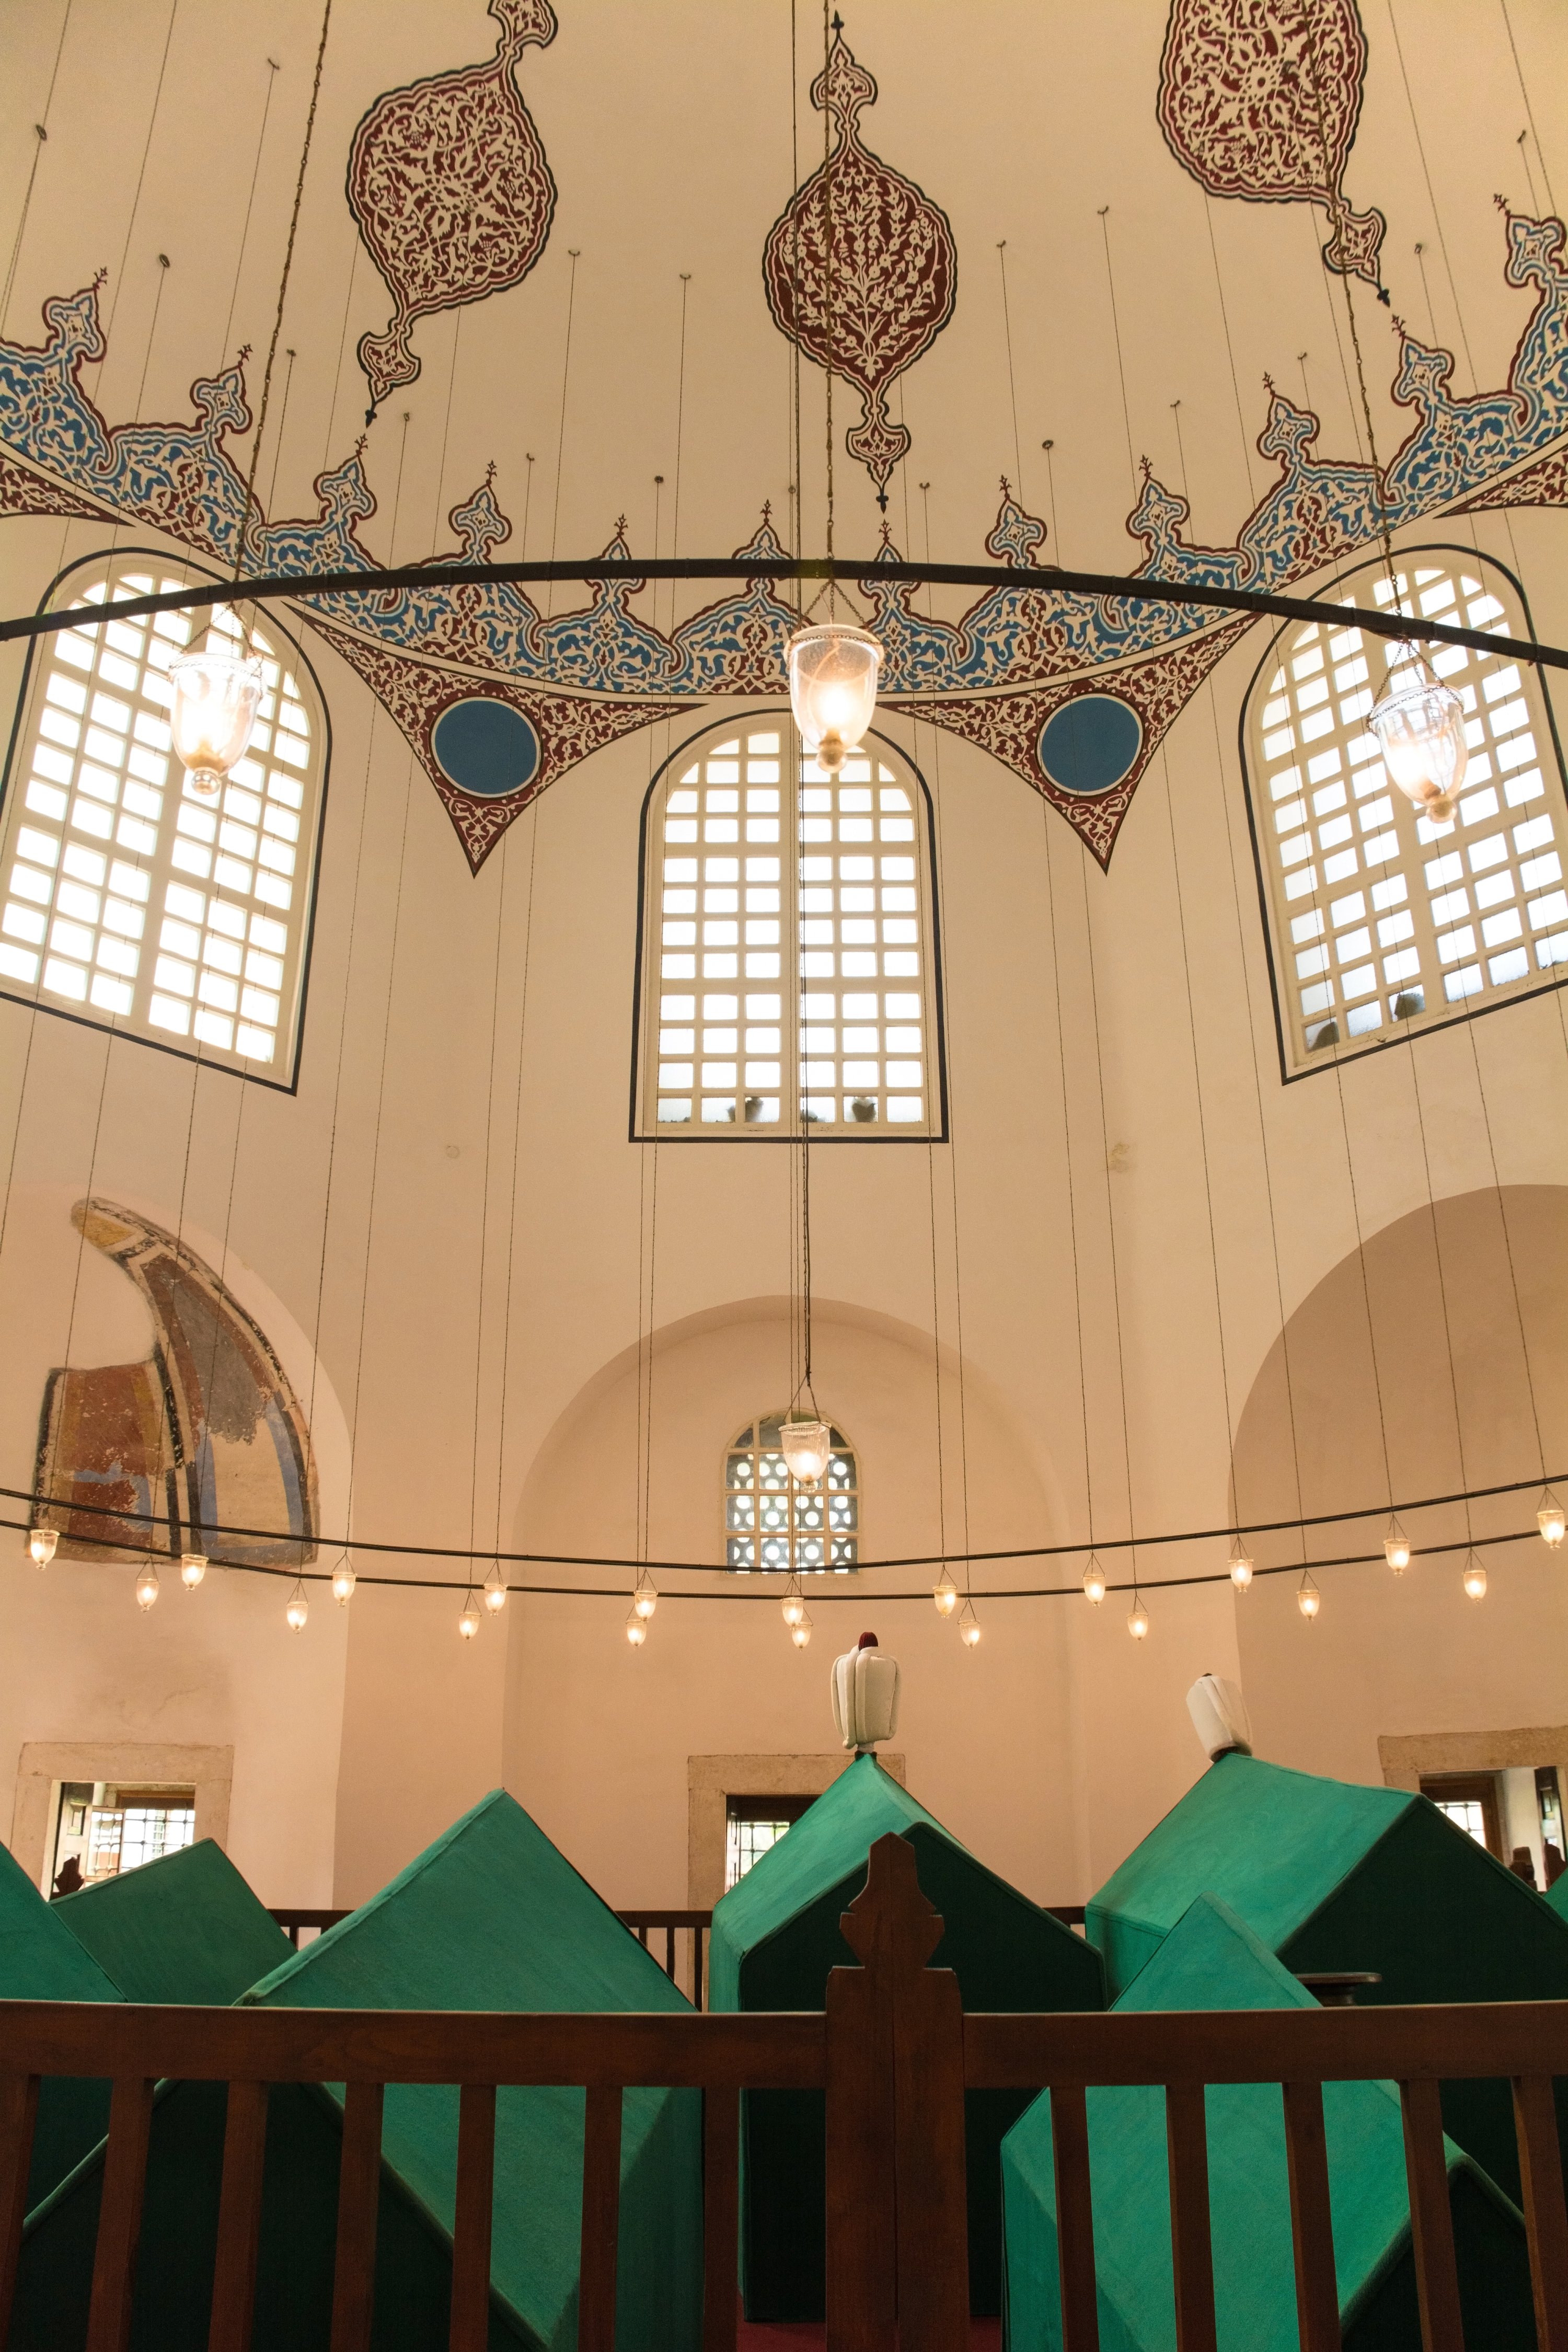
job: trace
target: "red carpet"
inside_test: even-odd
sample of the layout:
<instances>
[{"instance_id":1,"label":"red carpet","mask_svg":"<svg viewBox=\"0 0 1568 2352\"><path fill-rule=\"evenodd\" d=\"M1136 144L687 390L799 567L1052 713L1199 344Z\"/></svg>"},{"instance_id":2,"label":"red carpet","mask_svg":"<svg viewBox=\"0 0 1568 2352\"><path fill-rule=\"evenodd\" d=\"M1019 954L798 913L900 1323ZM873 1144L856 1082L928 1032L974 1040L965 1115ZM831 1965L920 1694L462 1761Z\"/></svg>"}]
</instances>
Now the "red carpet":
<instances>
[{"instance_id":1,"label":"red carpet","mask_svg":"<svg viewBox=\"0 0 1568 2352\"><path fill-rule=\"evenodd\" d=\"M820 2324L767 2324L748 2322L742 2313L738 2325L739 2352L822 2352L826 2340L826 2327ZM1001 2352L1002 2325L999 2318L972 2318L970 2325L971 2352Z\"/></svg>"}]
</instances>

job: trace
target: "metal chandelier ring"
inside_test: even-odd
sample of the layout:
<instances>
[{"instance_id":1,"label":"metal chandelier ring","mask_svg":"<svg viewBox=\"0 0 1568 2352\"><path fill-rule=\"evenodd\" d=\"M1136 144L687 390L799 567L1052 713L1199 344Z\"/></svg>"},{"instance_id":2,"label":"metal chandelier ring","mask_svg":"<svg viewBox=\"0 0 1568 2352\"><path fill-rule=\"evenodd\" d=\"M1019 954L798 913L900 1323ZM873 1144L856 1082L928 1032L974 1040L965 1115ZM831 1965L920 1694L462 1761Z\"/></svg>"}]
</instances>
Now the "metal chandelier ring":
<instances>
[{"instance_id":1,"label":"metal chandelier ring","mask_svg":"<svg viewBox=\"0 0 1568 2352\"><path fill-rule=\"evenodd\" d=\"M1280 618L1354 629L1391 639L1448 645L1550 667L1568 669L1568 649L1409 616L1230 587L1035 567L1000 570L994 566L749 556L636 561L614 558L484 564L425 564L394 568L260 576L124 599L100 605L62 607L0 621L0 643L36 638L58 630L220 604L349 594L383 595L407 589L562 583L643 584L654 581L735 582L824 581L1009 589L1102 597L1134 604L1189 605L1240 616Z\"/></svg>"}]
</instances>

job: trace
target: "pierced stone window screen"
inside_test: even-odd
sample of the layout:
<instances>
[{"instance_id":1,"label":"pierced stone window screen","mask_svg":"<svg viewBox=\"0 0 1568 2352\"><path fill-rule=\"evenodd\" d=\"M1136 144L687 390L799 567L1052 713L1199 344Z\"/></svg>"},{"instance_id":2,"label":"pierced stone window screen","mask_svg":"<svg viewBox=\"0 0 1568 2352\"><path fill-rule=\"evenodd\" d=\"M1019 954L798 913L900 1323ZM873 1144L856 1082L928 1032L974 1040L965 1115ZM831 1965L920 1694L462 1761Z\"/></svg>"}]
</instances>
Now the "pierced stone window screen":
<instances>
[{"instance_id":1,"label":"pierced stone window screen","mask_svg":"<svg viewBox=\"0 0 1568 2352\"><path fill-rule=\"evenodd\" d=\"M72 628L39 640L24 691L0 820L0 993L285 1087L292 1083L304 987L325 765L325 715L300 654L273 619L224 607ZM171 747L169 666L184 649L251 652L262 661L265 685L253 740L216 806L195 799ZM58 592L73 607L181 588L208 576L162 558L136 554L89 560Z\"/></svg>"},{"instance_id":2,"label":"pierced stone window screen","mask_svg":"<svg viewBox=\"0 0 1568 2352\"><path fill-rule=\"evenodd\" d=\"M834 778L804 758L788 720L775 716L715 732L677 757L650 796L645 824L638 1131L662 1138L797 1138L806 1122L819 1139L912 1139L944 1131L928 804L919 779L891 746L878 741Z\"/></svg>"},{"instance_id":3,"label":"pierced stone window screen","mask_svg":"<svg viewBox=\"0 0 1568 2352\"><path fill-rule=\"evenodd\" d=\"M727 1450L722 1502L726 1567L744 1572L847 1572L858 1563L860 1496L857 1455L837 1427L830 1425L831 1453L826 1475L815 1488L799 1485L791 1475L781 1448L782 1412L760 1418L738 1433Z\"/></svg>"},{"instance_id":4,"label":"pierced stone window screen","mask_svg":"<svg viewBox=\"0 0 1568 2352\"><path fill-rule=\"evenodd\" d=\"M1439 826L1422 817L1388 780L1365 718L1389 680L1412 664L1410 648L1355 629L1353 607L1400 601L1421 615L1506 635L1531 635L1519 592L1500 568L1467 552L1431 549L1401 556L1396 593L1381 563L1367 567L1327 593L1348 608L1346 625L1282 629L1252 686L1242 734L1256 838L1270 924L1286 1066L1302 1071L1339 1049L1369 1050L1405 1027L1436 1027L1494 1002L1551 985L1568 959L1568 896L1562 886L1564 814L1562 770L1539 673L1531 666L1450 646L1432 649L1431 667L1464 700L1470 754L1456 816Z\"/></svg>"}]
</instances>

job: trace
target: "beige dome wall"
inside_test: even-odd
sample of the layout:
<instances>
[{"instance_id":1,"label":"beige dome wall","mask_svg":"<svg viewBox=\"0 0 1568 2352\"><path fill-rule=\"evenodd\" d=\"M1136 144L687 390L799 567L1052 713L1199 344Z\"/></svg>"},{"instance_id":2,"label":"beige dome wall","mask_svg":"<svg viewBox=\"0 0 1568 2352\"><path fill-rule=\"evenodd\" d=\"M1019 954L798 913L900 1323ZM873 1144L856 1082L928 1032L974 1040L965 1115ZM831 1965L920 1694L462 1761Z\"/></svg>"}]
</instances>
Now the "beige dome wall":
<instances>
[{"instance_id":1,"label":"beige dome wall","mask_svg":"<svg viewBox=\"0 0 1568 2352\"><path fill-rule=\"evenodd\" d=\"M1563 1466L1568 1433L1568 1368L1561 1340L1568 1307L1568 1188L1513 1185L1456 1195L1408 1213L1333 1268L1295 1311L1257 1379L1240 1422L1233 1473L1243 1513L1264 1518L1295 1514L1290 1398L1304 1508L1326 1513L1373 1505L1369 1518L1311 1531L1310 1556L1380 1552L1391 1474L1396 1497L1419 1497L1535 1476L1537 1415L1549 1468ZM1294 1604L1295 1575L1263 1578L1237 1607L1238 1650L1260 1755L1361 1781L1381 1780L1378 1738L1432 1733L1486 1733L1561 1720L1568 1620L1568 1570L1534 1534L1535 1486L1471 1507L1477 1537L1526 1530L1519 1543L1484 1547L1489 1590L1479 1604L1460 1593L1466 1526L1463 1507L1401 1514L1416 1554L1398 1579L1381 1561L1315 1571L1324 1599L1317 1622L1306 1625ZM1300 1558L1295 1539L1258 1538L1258 1563Z\"/></svg>"}]
</instances>

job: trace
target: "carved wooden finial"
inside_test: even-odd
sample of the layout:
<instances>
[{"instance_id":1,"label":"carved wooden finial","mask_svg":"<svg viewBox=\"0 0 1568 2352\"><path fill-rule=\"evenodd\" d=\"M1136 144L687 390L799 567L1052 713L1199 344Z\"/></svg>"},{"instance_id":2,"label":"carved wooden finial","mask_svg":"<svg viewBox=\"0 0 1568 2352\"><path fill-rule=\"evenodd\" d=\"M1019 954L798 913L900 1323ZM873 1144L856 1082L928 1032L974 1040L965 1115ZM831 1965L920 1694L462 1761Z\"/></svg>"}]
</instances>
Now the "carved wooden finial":
<instances>
[{"instance_id":1,"label":"carved wooden finial","mask_svg":"<svg viewBox=\"0 0 1568 2352\"><path fill-rule=\"evenodd\" d=\"M868 1972L887 1971L897 1977L922 1971L944 1934L945 1922L920 1888L915 1853L906 1839L889 1832L869 1848L867 1885L841 1917L840 1926L846 1939Z\"/></svg>"}]
</instances>

